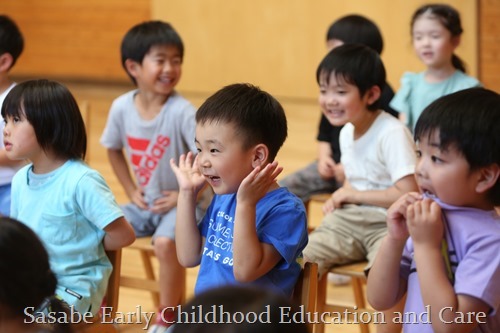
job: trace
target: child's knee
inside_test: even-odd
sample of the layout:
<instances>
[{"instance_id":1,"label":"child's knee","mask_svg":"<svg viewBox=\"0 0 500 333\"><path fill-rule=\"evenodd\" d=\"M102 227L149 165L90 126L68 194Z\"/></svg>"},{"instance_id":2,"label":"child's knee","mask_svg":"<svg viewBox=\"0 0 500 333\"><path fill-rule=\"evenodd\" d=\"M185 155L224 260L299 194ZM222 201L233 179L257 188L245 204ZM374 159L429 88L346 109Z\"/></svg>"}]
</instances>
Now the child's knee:
<instances>
[{"instance_id":1,"label":"child's knee","mask_svg":"<svg viewBox=\"0 0 500 333\"><path fill-rule=\"evenodd\" d=\"M154 249L156 257L161 261L163 260L161 259L177 258L176 250L175 245L175 241L169 238L165 237L156 237L154 241Z\"/></svg>"}]
</instances>

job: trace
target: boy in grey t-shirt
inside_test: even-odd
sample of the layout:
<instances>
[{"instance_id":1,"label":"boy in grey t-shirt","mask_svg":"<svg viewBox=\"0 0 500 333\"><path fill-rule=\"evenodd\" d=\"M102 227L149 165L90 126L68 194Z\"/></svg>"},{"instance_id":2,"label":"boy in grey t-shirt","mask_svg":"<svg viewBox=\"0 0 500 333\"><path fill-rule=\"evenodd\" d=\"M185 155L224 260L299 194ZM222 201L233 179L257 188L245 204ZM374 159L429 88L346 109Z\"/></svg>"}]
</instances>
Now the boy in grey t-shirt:
<instances>
[{"instance_id":1,"label":"boy in grey t-shirt","mask_svg":"<svg viewBox=\"0 0 500 333\"><path fill-rule=\"evenodd\" d=\"M155 253L159 261L160 304L156 324L147 332L154 333L165 332L175 316L173 311L163 311L167 308L172 309L180 303L184 284L185 271L178 263L174 239L175 220L178 191L178 184L169 164L171 158L177 160L180 155L191 151L196 153L195 138L195 107L173 89L180 80L184 47L180 37L170 24L159 21L150 21L136 25L129 30L122 41L121 49L122 65L137 88L117 98L112 104L108 120L100 143L107 148L109 160L117 177L131 202L122 207L127 220L131 223L138 237L152 235Z\"/></svg>"}]
</instances>

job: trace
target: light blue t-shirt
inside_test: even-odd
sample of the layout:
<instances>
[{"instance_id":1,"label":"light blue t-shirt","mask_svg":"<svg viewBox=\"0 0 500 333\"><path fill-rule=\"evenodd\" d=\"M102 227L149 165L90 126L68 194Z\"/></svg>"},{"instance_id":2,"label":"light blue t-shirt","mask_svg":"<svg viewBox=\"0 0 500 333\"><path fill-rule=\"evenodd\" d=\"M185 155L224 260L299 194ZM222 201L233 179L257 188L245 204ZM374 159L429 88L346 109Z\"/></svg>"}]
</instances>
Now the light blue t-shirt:
<instances>
[{"instance_id":1,"label":"light blue t-shirt","mask_svg":"<svg viewBox=\"0 0 500 333\"><path fill-rule=\"evenodd\" d=\"M105 293L112 267L106 255L102 241L105 233L102 229L123 215L111 191L100 174L79 160L70 160L57 169L47 174L33 174L31 164L24 167L13 177L11 216L29 226L40 238L48 251L51 268L58 279L56 294L60 296L70 305L74 305L76 311L97 313Z\"/></svg>"},{"instance_id":2,"label":"light blue t-shirt","mask_svg":"<svg viewBox=\"0 0 500 333\"><path fill-rule=\"evenodd\" d=\"M276 291L287 296L291 295L301 269L300 262L302 251L307 244L308 239L306 215L304 206L301 200L285 188L281 188L268 193L257 203L256 212L256 230L260 242L272 245L282 257L281 261L268 272L250 284ZM199 227L201 234L205 239L198 277L195 287L195 294L220 286L238 284L233 273L233 234L235 222L236 198L236 194L226 194L224 195L215 195Z\"/></svg>"},{"instance_id":3,"label":"light blue t-shirt","mask_svg":"<svg viewBox=\"0 0 500 333\"><path fill-rule=\"evenodd\" d=\"M460 70L456 70L454 74L447 79L443 81L435 83L430 83L425 80L425 72L416 73L406 72L401 79L401 86L390 103L390 106L399 112L405 114L406 118L406 124L412 132L420 115L427 106L435 100L441 97L464 89L481 86L481 83L473 77L467 75Z\"/></svg>"}]
</instances>

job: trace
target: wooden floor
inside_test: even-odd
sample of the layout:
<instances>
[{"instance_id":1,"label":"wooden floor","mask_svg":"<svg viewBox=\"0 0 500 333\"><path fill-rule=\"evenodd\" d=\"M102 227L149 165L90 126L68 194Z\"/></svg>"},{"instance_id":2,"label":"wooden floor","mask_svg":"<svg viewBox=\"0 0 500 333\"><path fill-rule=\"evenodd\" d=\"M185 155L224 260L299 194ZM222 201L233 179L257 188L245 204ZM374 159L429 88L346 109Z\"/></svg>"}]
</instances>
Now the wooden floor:
<instances>
[{"instance_id":1,"label":"wooden floor","mask_svg":"<svg viewBox=\"0 0 500 333\"><path fill-rule=\"evenodd\" d=\"M88 105L87 117L89 137L89 149L88 160L89 164L103 175L113 191L119 203L126 203L126 197L111 169L106 156L106 152L99 143L99 139L105 124L110 106L113 99L132 88L132 86L120 86L80 84L65 82L77 99L79 103ZM315 98L308 101L294 101L280 100L286 110L288 122L289 133L288 138L277 159L280 164L285 168L282 176L289 174L313 160L316 154L316 144L315 139L320 112ZM149 293L122 287L120 291L119 311L125 313L134 313L139 309L143 311L155 311ZM122 263L122 271L128 275L134 274L143 275L141 263L138 253L124 248ZM329 286L329 298L352 304L353 299L350 285L339 287ZM347 333L359 332L359 328L351 323L342 325L326 325L326 332L343 332ZM144 323L138 324L118 325L121 333L134 333L145 332ZM193 287L196 279L197 269L189 269L187 279L187 294L190 298L193 294ZM318 224L321 220L320 206L312 207L312 225ZM183 93L197 108L207 96L197 96ZM372 332L376 331L372 328Z\"/></svg>"}]
</instances>

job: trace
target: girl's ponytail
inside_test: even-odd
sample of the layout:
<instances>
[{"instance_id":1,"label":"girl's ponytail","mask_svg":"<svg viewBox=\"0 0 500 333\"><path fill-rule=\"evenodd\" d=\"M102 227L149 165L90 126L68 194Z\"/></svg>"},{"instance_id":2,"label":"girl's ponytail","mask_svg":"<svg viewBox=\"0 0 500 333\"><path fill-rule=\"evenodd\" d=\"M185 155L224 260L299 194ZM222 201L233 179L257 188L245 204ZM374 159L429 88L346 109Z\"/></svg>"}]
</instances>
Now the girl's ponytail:
<instances>
[{"instance_id":1,"label":"girl's ponytail","mask_svg":"<svg viewBox=\"0 0 500 333\"><path fill-rule=\"evenodd\" d=\"M464 63L462 59L455 54L452 54L452 63L453 67L457 69L458 70L463 71L461 72L466 73L465 63Z\"/></svg>"}]
</instances>

